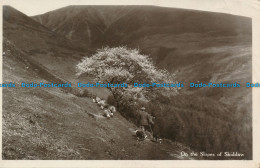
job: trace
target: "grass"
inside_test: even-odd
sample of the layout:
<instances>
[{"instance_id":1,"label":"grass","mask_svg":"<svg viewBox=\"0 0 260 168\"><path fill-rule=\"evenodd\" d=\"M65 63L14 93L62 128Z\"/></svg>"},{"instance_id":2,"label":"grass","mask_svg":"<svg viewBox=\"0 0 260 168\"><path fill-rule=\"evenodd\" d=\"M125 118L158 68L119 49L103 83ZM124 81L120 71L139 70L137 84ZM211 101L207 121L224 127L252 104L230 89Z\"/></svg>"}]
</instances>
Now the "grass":
<instances>
[{"instance_id":1,"label":"grass","mask_svg":"<svg viewBox=\"0 0 260 168\"><path fill-rule=\"evenodd\" d=\"M102 116L103 112L90 98L84 97L78 97L69 92L65 92L57 88L19 88L20 82L29 82L33 81L48 82L41 77L48 77L49 74L39 74L33 70L33 66L29 66L30 62L25 63L16 58L20 53L14 46L4 43L4 48L7 54L3 59L3 82L16 82L16 88L3 88L3 136L2 143L3 150L2 160L64 160L73 159L73 160L102 159L179 159L180 155L179 151L184 147L182 146L176 146L169 142L159 146L149 141L143 144L138 143L133 136L136 126L129 122L117 112L113 119L108 120ZM156 155L151 154L151 150L161 151ZM40 71L43 73L48 73L51 71ZM184 157L180 159L190 159Z\"/></svg>"}]
</instances>

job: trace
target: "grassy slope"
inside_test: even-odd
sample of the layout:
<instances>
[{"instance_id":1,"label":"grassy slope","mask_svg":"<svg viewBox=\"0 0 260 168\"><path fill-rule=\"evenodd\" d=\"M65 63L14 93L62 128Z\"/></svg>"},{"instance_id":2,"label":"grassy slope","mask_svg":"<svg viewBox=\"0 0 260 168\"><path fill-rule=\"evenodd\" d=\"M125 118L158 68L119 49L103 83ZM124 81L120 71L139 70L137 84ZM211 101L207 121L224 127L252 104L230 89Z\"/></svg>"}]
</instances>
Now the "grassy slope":
<instances>
[{"instance_id":1,"label":"grassy slope","mask_svg":"<svg viewBox=\"0 0 260 168\"><path fill-rule=\"evenodd\" d=\"M4 64L3 71L4 83L13 82L17 83L16 88L3 88L3 159L191 159L189 158L183 158L179 156L181 150L190 151L181 145L166 140L163 144L155 144L148 140L145 142L137 142L133 136L134 125L130 123L116 112L114 119L108 120L102 116L102 110L88 98L80 98L56 88L22 88L19 86L21 82L51 82L45 79L49 74L39 75L33 64L36 62L25 61L21 60L22 52L14 45L9 41L5 39L4 44L4 50L6 54L3 59ZM48 74L48 71L43 72Z\"/></svg>"}]
</instances>

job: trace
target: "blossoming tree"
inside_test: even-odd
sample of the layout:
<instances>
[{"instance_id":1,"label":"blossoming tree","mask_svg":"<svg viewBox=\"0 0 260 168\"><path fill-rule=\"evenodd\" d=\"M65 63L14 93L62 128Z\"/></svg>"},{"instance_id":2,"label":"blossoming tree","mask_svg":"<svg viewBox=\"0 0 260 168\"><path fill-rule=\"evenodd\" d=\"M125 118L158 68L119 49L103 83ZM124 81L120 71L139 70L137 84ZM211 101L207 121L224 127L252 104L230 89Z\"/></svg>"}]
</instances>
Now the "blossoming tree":
<instances>
[{"instance_id":1,"label":"blossoming tree","mask_svg":"<svg viewBox=\"0 0 260 168\"><path fill-rule=\"evenodd\" d=\"M145 102L149 101L152 97L156 96L156 92L161 92L176 94L177 92L177 88L171 88L165 87L161 88L153 87L134 87L134 83L144 84L143 83L149 84L154 83L171 83L176 82L174 76L165 70L157 69L153 64L152 60L148 56L140 54L137 49L127 49L126 47L122 47L110 48L106 47L98 50L96 54L92 55L91 57L87 57L83 58L81 62L77 66L77 75L79 76L85 74L93 77L96 82L113 84L116 83L125 83L129 86L125 88L111 87L108 88L111 92L113 96L117 103L120 103L121 100L127 100L127 104L132 104L138 102Z\"/></svg>"}]
</instances>

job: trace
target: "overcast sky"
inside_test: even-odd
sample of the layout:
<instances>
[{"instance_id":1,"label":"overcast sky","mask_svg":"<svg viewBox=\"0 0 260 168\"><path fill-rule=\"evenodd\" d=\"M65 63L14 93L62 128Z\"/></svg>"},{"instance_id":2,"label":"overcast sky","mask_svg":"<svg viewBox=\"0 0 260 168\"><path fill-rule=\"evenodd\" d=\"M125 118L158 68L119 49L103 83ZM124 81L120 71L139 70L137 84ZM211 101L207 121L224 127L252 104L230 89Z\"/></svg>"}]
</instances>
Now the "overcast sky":
<instances>
[{"instance_id":1,"label":"overcast sky","mask_svg":"<svg viewBox=\"0 0 260 168\"><path fill-rule=\"evenodd\" d=\"M260 1L256 0L4 0L4 5L10 5L13 7L29 16L41 14L56 9L70 5L151 5L172 7L181 8L186 8L190 9L210 11L217 12L228 13L237 15L248 16L256 15L256 12L253 12L253 10L249 10L252 8L260 11Z\"/></svg>"}]
</instances>

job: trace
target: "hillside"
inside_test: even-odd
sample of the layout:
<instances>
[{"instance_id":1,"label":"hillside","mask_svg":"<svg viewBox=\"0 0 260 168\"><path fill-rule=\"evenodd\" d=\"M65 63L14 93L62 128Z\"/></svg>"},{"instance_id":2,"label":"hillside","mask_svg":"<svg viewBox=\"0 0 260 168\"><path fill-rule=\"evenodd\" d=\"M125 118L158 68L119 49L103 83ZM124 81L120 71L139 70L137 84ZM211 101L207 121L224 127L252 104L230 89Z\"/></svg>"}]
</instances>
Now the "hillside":
<instances>
[{"instance_id":1,"label":"hillside","mask_svg":"<svg viewBox=\"0 0 260 168\"><path fill-rule=\"evenodd\" d=\"M86 8L85 6L69 6L61 9L55 10L47 13L43 15L34 16L33 19L44 25L56 33L66 37L67 38L88 47L96 40L102 38L103 34L110 26L113 23L118 19L130 11L135 7L117 6L90 6Z\"/></svg>"},{"instance_id":2,"label":"hillside","mask_svg":"<svg viewBox=\"0 0 260 168\"><path fill-rule=\"evenodd\" d=\"M3 59L3 82L7 83L11 82L16 83L16 88L3 88L3 160L22 159L27 159L34 160L41 159L45 160L62 159L133 159L137 160L140 159L193 159L188 157L181 157L179 152L184 151L189 152L191 150L183 145L166 140L161 144L157 144L149 140L142 142L136 141L133 130L137 127L130 123L117 112L115 117L109 120L102 116L103 112L90 98L81 98L57 88L22 88L19 86L22 82L29 83L33 81L49 83L50 82L59 82L52 78L46 78L46 76L53 75L45 71L44 76L35 69L35 62L28 60L22 51L16 46L6 39L4 39L4 52L6 53Z\"/></svg>"},{"instance_id":3,"label":"hillside","mask_svg":"<svg viewBox=\"0 0 260 168\"><path fill-rule=\"evenodd\" d=\"M58 51L67 51L73 53L73 50L63 48L57 44L48 45L49 40L56 42L55 39L48 35L51 31L35 22L28 17L10 7L4 7L6 13L10 15L4 19L4 25L3 53L3 83L7 83L11 82L16 84L16 88L3 88L3 160L24 159L36 160L39 159L47 160L62 159L96 159L145 159L194 159L190 157L181 157L179 152L184 151L188 152L192 150L179 143L165 139L163 144L156 144L148 139L144 142L136 141L134 134L136 126L128 121L117 112L114 118L109 120L103 116L103 111L89 98L76 96L74 92L70 89L48 88L21 88L21 83L41 82L48 83L59 83L72 82L74 78L70 75L75 72L69 72L73 66L72 61L76 62L80 59L77 57L70 58L67 54L56 52L57 56L66 59L66 64L61 61L57 65L54 61L58 58L47 53L41 54L47 57L40 59L37 56L37 52L28 52L31 48L20 42L24 41L36 48L40 46L42 51L48 51L48 47L57 47ZM37 41L43 39L42 46L32 43L30 39ZM64 66L59 64L69 65L68 72ZM16 39L21 32L24 35ZM32 33L36 36L30 36L26 33ZM9 28L16 24L14 29ZM19 31L15 31L18 26ZM41 31L45 31L43 35Z\"/></svg>"},{"instance_id":4,"label":"hillside","mask_svg":"<svg viewBox=\"0 0 260 168\"><path fill-rule=\"evenodd\" d=\"M47 67L51 70L62 75L67 75L71 76L75 72L72 72L72 64L75 63L83 56L88 53L92 53L88 49L81 47L80 44L77 44L55 33L32 19L24 14L9 6L3 6L3 36L20 48L31 58ZM71 64L67 65L69 61Z\"/></svg>"},{"instance_id":5,"label":"hillside","mask_svg":"<svg viewBox=\"0 0 260 168\"><path fill-rule=\"evenodd\" d=\"M40 24L24 14L10 6L3 6L3 36L10 41L24 52L27 58L44 67L48 70L55 74L60 76L60 78L71 81L77 81L74 76L75 76L75 67L78 61L84 56L94 52L82 46L78 43L76 43L52 31L46 27Z\"/></svg>"},{"instance_id":6,"label":"hillside","mask_svg":"<svg viewBox=\"0 0 260 168\"><path fill-rule=\"evenodd\" d=\"M251 35L251 30L250 21L248 18L223 14L191 10L148 6L92 6L90 5L86 6L83 5L79 6L70 6L55 10L41 15L33 16L32 18L50 29L71 39L84 42L82 38L86 38L86 43L90 43L92 45L98 45L102 44L109 45L113 45L134 43L138 39L142 39L148 36L159 34L168 34L175 35L195 33L202 33L211 36L215 36L236 35L240 34L245 35Z\"/></svg>"}]
</instances>

